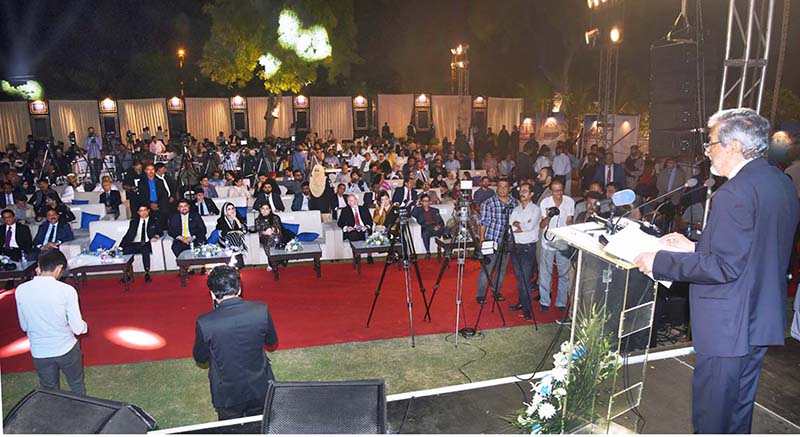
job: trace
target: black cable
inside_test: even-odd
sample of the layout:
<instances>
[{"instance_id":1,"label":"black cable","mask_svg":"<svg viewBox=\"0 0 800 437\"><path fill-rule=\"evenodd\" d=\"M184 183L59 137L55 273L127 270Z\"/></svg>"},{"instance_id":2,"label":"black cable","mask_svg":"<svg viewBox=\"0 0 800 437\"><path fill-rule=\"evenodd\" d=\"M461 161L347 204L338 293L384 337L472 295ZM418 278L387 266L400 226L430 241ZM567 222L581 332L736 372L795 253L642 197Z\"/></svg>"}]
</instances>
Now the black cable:
<instances>
[{"instance_id":1,"label":"black cable","mask_svg":"<svg viewBox=\"0 0 800 437\"><path fill-rule=\"evenodd\" d=\"M488 354L485 349L478 346L474 345L467 341L463 340L458 345L464 345L472 347L476 349L481 352L481 356L477 358L469 360L458 368L459 373L463 375L469 383L473 382L469 375L463 370L468 366L474 363L478 362L487 356ZM478 332L475 336L471 337L474 339L482 339L486 337L482 332ZM454 344L450 339L456 335L454 334L448 334L445 338L445 342L448 343Z\"/></svg>"},{"instance_id":2,"label":"black cable","mask_svg":"<svg viewBox=\"0 0 800 437\"><path fill-rule=\"evenodd\" d=\"M400 434L402 433L402 429L404 425L406 422L410 409L414 397L413 396L408 399L408 402L401 422L397 432L396 434Z\"/></svg>"}]
</instances>

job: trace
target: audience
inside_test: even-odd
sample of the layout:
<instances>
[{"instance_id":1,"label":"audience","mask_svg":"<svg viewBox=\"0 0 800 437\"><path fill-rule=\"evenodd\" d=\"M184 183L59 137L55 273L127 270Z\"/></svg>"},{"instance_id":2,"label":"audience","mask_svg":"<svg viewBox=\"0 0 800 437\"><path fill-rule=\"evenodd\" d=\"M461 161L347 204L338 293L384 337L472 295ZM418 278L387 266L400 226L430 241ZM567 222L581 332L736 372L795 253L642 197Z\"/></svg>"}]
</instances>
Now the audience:
<instances>
[{"instance_id":1,"label":"audience","mask_svg":"<svg viewBox=\"0 0 800 437\"><path fill-rule=\"evenodd\" d=\"M150 271L150 256L153 252L152 248L152 244L158 242L163 233L160 223L156 220L150 218L150 209L149 205L145 204L137 208L137 216L130 219L128 230L122 240L120 246L125 254L141 254L145 273L145 282L151 282Z\"/></svg>"}]
</instances>

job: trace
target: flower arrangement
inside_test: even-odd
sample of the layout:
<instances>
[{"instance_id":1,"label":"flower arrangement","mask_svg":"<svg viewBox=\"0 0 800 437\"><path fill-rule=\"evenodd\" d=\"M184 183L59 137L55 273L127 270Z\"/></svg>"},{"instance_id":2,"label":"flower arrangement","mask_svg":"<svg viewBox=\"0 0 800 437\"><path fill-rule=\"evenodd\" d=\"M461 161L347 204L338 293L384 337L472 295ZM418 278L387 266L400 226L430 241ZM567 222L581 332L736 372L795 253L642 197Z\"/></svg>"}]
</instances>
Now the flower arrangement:
<instances>
[{"instance_id":1,"label":"flower arrangement","mask_svg":"<svg viewBox=\"0 0 800 437\"><path fill-rule=\"evenodd\" d=\"M366 245L370 247L383 246L388 245L390 242L388 237L385 232L375 232L369 236L366 240Z\"/></svg>"},{"instance_id":2,"label":"flower arrangement","mask_svg":"<svg viewBox=\"0 0 800 437\"><path fill-rule=\"evenodd\" d=\"M303 248L302 244L300 242L297 238L293 238L293 239L286 243L285 247L283 248L288 252L297 252L302 250Z\"/></svg>"},{"instance_id":3,"label":"flower arrangement","mask_svg":"<svg viewBox=\"0 0 800 437\"><path fill-rule=\"evenodd\" d=\"M532 384L532 397L530 403L524 403L526 409L518 411L516 417L511 423L525 433L539 434L560 434L569 431L582 423L593 422L595 418L594 407L601 392L597 386L617 373L622 364L621 356L613 350L610 335L604 334L603 327L608 318L600 311L593 307L588 317L580 318L581 322L576 327L575 342L564 341L559 352L553 355L553 369L545 374L538 382Z\"/></svg>"},{"instance_id":4,"label":"flower arrangement","mask_svg":"<svg viewBox=\"0 0 800 437\"><path fill-rule=\"evenodd\" d=\"M204 244L194 248L194 257L215 257L219 255L223 251L219 246L211 244Z\"/></svg>"},{"instance_id":5,"label":"flower arrangement","mask_svg":"<svg viewBox=\"0 0 800 437\"><path fill-rule=\"evenodd\" d=\"M11 259L7 256L3 255L0 255L0 268L3 270L7 271L16 269L16 263Z\"/></svg>"}]
</instances>

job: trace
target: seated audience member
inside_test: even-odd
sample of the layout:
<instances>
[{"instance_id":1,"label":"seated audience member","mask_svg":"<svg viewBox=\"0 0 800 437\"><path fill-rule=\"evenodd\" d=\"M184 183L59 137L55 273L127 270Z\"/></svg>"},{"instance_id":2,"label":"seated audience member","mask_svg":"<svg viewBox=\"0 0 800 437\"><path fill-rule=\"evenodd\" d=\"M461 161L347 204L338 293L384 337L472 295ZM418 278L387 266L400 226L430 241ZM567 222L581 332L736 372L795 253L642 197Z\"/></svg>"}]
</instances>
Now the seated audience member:
<instances>
[{"instance_id":1,"label":"seated audience member","mask_svg":"<svg viewBox=\"0 0 800 437\"><path fill-rule=\"evenodd\" d=\"M80 345L75 336L87 333L87 325L82 318L76 291L73 287L59 280L67 268L67 259L59 250L47 250L42 252L38 260L38 275L17 287L15 295L20 328L28 335L33 363L39 378L40 386L49 389L60 389L60 372L63 372L71 391L82 395L86 393Z\"/></svg>"},{"instance_id":2,"label":"seated audience member","mask_svg":"<svg viewBox=\"0 0 800 437\"><path fill-rule=\"evenodd\" d=\"M104 205L106 214L105 219L109 219L118 220L120 213L119 208L122 203L120 191L112 190L112 185L110 181L103 181L102 186L103 190L100 195L100 203Z\"/></svg>"},{"instance_id":3,"label":"seated audience member","mask_svg":"<svg viewBox=\"0 0 800 437\"><path fill-rule=\"evenodd\" d=\"M241 298L241 282L239 270L229 266L218 266L209 273L207 283L212 295L215 309L200 316L196 323L196 336L193 351L193 358L197 363L208 364L212 403L217 412L219 420L224 420L260 414L263 410L269 382L275 379L263 346L271 348L277 345L278 338L268 309L265 303L246 301Z\"/></svg>"},{"instance_id":4,"label":"seated audience member","mask_svg":"<svg viewBox=\"0 0 800 437\"><path fill-rule=\"evenodd\" d=\"M251 193L244 184L244 180L240 177L235 177L233 180L233 185L229 189L228 193L229 197L245 197L249 201L252 197Z\"/></svg>"},{"instance_id":5,"label":"seated audience member","mask_svg":"<svg viewBox=\"0 0 800 437\"><path fill-rule=\"evenodd\" d=\"M282 181L278 182L278 184L287 187L287 194L295 195L301 192L301 184L303 181L303 173L299 170L292 172L287 170L285 176Z\"/></svg>"},{"instance_id":6,"label":"seated audience member","mask_svg":"<svg viewBox=\"0 0 800 437\"><path fill-rule=\"evenodd\" d=\"M411 214L421 227L421 233L426 252L430 255L430 238L433 237L441 236L447 233L444 222L438 209L430 206L431 203L429 195L423 194L420 198L420 206L413 209Z\"/></svg>"},{"instance_id":7,"label":"seated audience member","mask_svg":"<svg viewBox=\"0 0 800 437\"><path fill-rule=\"evenodd\" d=\"M439 196L436 191L432 190L428 181L422 184L421 192L417 194L421 200L422 195L428 195L430 199L431 204L440 204L441 200Z\"/></svg>"},{"instance_id":8,"label":"seated audience member","mask_svg":"<svg viewBox=\"0 0 800 437\"><path fill-rule=\"evenodd\" d=\"M205 191L199 186L194 189L195 200L191 205L191 210L201 216L219 215L220 211L213 200L205 196Z\"/></svg>"},{"instance_id":9,"label":"seated audience member","mask_svg":"<svg viewBox=\"0 0 800 437\"><path fill-rule=\"evenodd\" d=\"M216 228L219 232L218 246L226 247L232 250L237 262L236 267L240 269L244 267L244 260L243 255L248 249L245 241L247 230L245 223L245 218L239 215L234 204L230 202L226 202L223 206L221 214L217 222Z\"/></svg>"},{"instance_id":10,"label":"seated audience member","mask_svg":"<svg viewBox=\"0 0 800 437\"><path fill-rule=\"evenodd\" d=\"M61 221L58 213L55 209L51 209L46 212L46 220L40 224L36 235L32 243L36 249L43 250L54 248L58 248L62 243L74 240L74 235L69 223Z\"/></svg>"},{"instance_id":11,"label":"seated audience member","mask_svg":"<svg viewBox=\"0 0 800 437\"><path fill-rule=\"evenodd\" d=\"M215 186L211 184L207 176L203 175L200 179L200 184L201 190L204 194L206 198L215 198L219 197L217 192ZM194 190L197 191L199 190Z\"/></svg>"},{"instance_id":12,"label":"seated audience member","mask_svg":"<svg viewBox=\"0 0 800 437\"><path fill-rule=\"evenodd\" d=\"M301 186L301 192L295 194L292 204L292 211L308 211L311 197L310 187L308 181L304 181Z\"/></svg>"},{"instance_id":13,"label":"seated audience member","mask_svg":"<svg viewBox=\"0 0 800 437\"><path fill-rule=\"evenodd\" d=\"M340 211L337 223L339 227L343 229L344 239L351 241L358 241L365 240L367 232L372 228L373 222L368 208L364 206L358 206L356 196L349 196L347 199L348 206L344 208Z\"/></svg>"},{"instance_id":14,"label":"seated audience member","mask_svg":"<svg viewBox=\"0 0 800 437\"><path fill-rule=\"evenodd\" d=\"M392 203L400 205L402 207L412 207L417 204L418 199L418 195L415 188L415 181L410 178L405 178L403 181L403 186L399 187L395 189L392 198Z\"/></svg>"},{"instance_id":15,"label":"seated audience member","mask_svg":"<svg viewBox=\"0 0 800 437\"><path fill-rule=\"evenodd\" d=\"M367 191L367 186L365 182L361 178L361 174L359 170L354 169L351 173L345 191L348 193L359 193Z\"/></svg>"},{"instance_id":16,"label":"seated audience member","mask_svg":"<svg viewBox=\"0 0 800 437\"><path fill-rule=\"evenodd\" d=\"M159 221L150 217L150 209L149 205L140 205L137 210L137 215L130 220L128 230L122 240L120 246L125 254L141 254L145 273L145 282L151 282L150 271L150 256L152 252L152 244L157 243L163 234Z\"/></svg>"},{"instance_id":17,"label":"seated audience member","mask_svg":"<svg viewBox=\"0 0 800 437\"><path fill-rule=\"evenodd\" d=\"M268 181L261 185L261 189L257 194L253 206L253 210L259 210L261 205L265 204L269 204L272 210L283 212L285 208L281 198L279 189L276 190L277 185L273 185L272 181Z\"/></svg>"},{"instance_id":18,"label":"seated audience member","mask_svg":"<svg viewBox=\"0 0 800 437\"><path fill-rule=\"evenodd\" d=\"M373 215L373 223L375 227L375 231L382 231L386 229L384 225L392 206L389 194L385 191L381 190L378 196L378 205L375 207Z\"/></svg>"},{"instance_id":19,"label":"seated audience member","mask_svg":"<svg viewBox=\"0 0 800 437\"><path fill-rule=\"evenodd\" d=\"M191 212L189 203L185 198L178 201L177 208L178 212L170 218L168 228L168 233L174 240L171 248L176 258L184 251L190 248L190 243L197 245L205 244L206 240L206 227L202 219L197 213Z\"/></svg>"},{"instance_id":20,"label":"seated audience member","mask_svg":"<svg viewBox=\"0 0 800 437\"><path fill-rule=\"evenodd\" d=\"M46 200L46 204L49 209L54 209L59 215L61 222L68 223L77 220L75 216L72 212L69 206L61 202L59 196L54 193L50 193Z\"/></svg>"},{"instance_id":21,"label":"seated audience member","mask_svg":"<svg viewBox=\"0 0 800 437\"><path fill-rule=\"evenodd\" d=\"M4 244L0 250L0 254L7 256L18 263L21 259L22 253L28 254L32 252L33 245L31 232L28 226L16 222L16 217L14 211L10 209L2 209Z\"/></svg>"},{"instance_id":22,"label":"seated audience member","mask_svg":"<svg viewBox=\"0 0 800 437\"><path fill-rule=\"evenodd\" d=\"M582 204L584 209L576 215L575 223L584 223L589 221L594 213L599 213L599 202L603 199L600 193L593 191L587 191L584 196L584 201L580 203Z\"/></svg>"},{"instance_id":23,"label":"seated audience member","mask_svg":"<svg viewBox=\"0 0 800 437\"><path fill-rule=\"evenodd\" d=\"M372 190L364 194L363 200L362 204L370 208L374 208L378 206L381 193L385 192L388 193L388 191L383 190L380 188L381 184L380 179L372 182Z\"/></svg>"},{"instance_id":24,"label":"seated audience member","mask_svg":"<svg viewBox=\"0 0 800 437\"><path fill-rule=\"evenodd\" d=\"M222 179L221 174L217 169L212 172L212 176L210 180L209 179L209 184L215 187L221 187L225 185L225 181L226 180Z\"/></svg>"},{"instance_id":25,"label":"seated audience member","mask_svg":"<svg viewBox=\"0 0 800 437\"><path fill-rule=\"evenodd\" d=\"M283 227L280 217L271 209L270 205L265 203L260 206L258 214L255 220L255 228L259 235L259 240L267 258L267 270L271 270L269 259L271 249L275 247L282 247L288 241L294 237L293 233Z\"/></svg>"},{"instance_id":26,"label":"seated audience member","mask_svg":"<svg viewBox=\"0 0 800 437\"><path fill-rule=\"evenodd\" d=\"M37 183L38 189L34 192L32 197L28 200L28 204L32 205L34 210L35 220L36 222L40 222L45 217L48 208L47 203L47 197L52 194L58 197L58 194L50 187L49 182L46 178L42 178Z\"/></svg>"},{"instance_id":27,"label":"seated audience member","mask_svg":"<svg viewBox=\"0 0 800 437\"><path fill-rule=\"evenodd\" d=\"M79 188L79 184L76 175L72 173L67 174L67 183L61 196L61 201L67 204L71 204L75 197L75 193Z\"/></svg>"},{"instance_id":28,"label":"seated audience member","mask_svg":"<svg viewBox=\"0 0 800 437\"><path fill-rule=\"evenodd\" d=\"M337 214L338 210L347 206L347 198L355 195L349 195L345 193L346 188L345 184L341 183L337 185L335 195L331 197L331 202L330 209L333 215L334 220L339 216Z\"/></svg>"},{"instance_id":29,"label":"seated audience member","mask_svg":"<svg viewBox=\"0 0 800 437\"><path fill-rule=\"evenodd\" d=\"M25 219L27 197L19 190L15 191L13 186L10 182L6 182L1 185L3 191L0 195L0 209L9 209L13 211L17 217L19 215L19 220L24 221Z\"/></svg>"}]
</instances>

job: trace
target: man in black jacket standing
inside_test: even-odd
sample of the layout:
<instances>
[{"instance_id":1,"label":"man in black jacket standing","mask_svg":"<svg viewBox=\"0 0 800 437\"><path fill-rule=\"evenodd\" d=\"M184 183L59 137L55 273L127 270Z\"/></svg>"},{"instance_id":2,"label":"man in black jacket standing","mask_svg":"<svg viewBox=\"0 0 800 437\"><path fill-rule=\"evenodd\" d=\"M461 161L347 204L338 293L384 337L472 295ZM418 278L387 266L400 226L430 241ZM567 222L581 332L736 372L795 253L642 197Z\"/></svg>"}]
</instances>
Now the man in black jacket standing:
<instances>
[{"instance_id":1,"label":"man in black jacket standing","mask_svg":"<svg viewBox=\"0 0 800 437\"><path fill-rule=\"evenodd\" d=\"M275 379L268 359L264 351L264 345L271 349L277 345L277 335L268 308L264 303L246 301L241 298L241 283L239 271L231 266L219 266L210 271L207 282L216 309L200 316L196 323L196 338L192 355L197 363L209 363L209 375L212 403L217 411L219 420L223 420L260 414L263 409L269 381Z\"/></svg>"}]
</instances>

